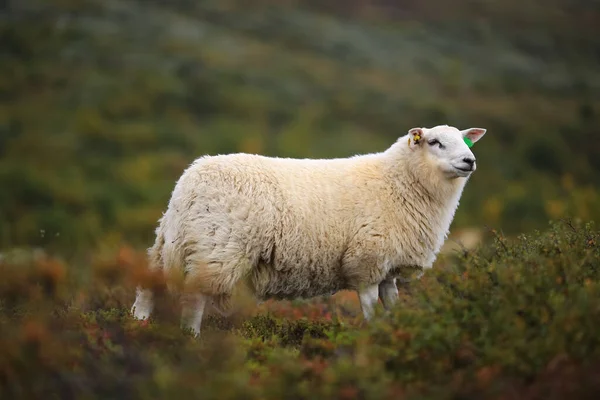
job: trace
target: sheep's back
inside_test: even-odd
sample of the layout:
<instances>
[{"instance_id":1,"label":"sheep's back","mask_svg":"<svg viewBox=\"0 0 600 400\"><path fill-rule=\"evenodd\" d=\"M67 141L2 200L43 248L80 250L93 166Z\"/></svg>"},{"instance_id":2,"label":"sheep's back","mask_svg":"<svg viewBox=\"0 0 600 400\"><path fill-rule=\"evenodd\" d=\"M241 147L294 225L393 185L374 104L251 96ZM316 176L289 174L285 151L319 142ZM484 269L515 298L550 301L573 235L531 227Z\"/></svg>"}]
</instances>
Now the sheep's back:
<instances>
[{"instance_id":1,"label":"sheep's back","mask_svg":"<svg viewBox=\"0 0 600 400\"><path fill-rule=\"evenodd\" d=\"M216 263L243 257L249 262L252 268L251 281L260 297L302 297L333 292L342 287L341 262L349 234L348 227L352 220L347 198L349 187L344 175L348 165L339 161L278 159L247 155L231 155L200 159L187 170L175 189L171 209L184 214L186 237L201 254L205 262Z\"/></svg>"}]
</instances>

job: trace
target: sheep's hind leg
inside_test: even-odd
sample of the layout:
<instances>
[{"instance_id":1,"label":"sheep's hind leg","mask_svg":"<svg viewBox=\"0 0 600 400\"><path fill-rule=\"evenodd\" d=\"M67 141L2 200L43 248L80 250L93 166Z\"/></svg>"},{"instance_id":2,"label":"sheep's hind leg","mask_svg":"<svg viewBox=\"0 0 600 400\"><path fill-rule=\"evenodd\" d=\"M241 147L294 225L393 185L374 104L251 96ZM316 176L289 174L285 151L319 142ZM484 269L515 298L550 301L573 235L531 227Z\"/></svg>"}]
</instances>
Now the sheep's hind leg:
<instances>
[{"instance_id":1,"label":"sheep's hind leg","mask_svg":"<svg viewBox=\"0 0 600 400\"><path fill-rule=\"evenodd\" d=\"M362 311L365 319L369 320L373 317L378 300L379 286L378 284L374 284L365 287L358 290L358 293Z\"/></svg>"},{"instance_id":2,"label":"sheep's hind leg","mask_svg":"<svg viewBox=\"0 0 600 400\"><path fill-rule=\"evenodd\" d=\"M154 303L152 290L148 289L144 289L139 286L136 290L136 298L131 310L133 317L139 320L145 320L149 318L153 310Z\"/></svg>"},{"instance_id":3,"label":"sheep's hind leg","mask_svg":"<svg viewBox=\"0 0 600 400\"><path fill-rule=\"evenodd\" d=\"M399 296L395 278L388 278L381 282L378 287L379 297L381 300L385 309L387 310L391 309L398 300Z\"/></svg>"},{"instance_id":4,"label":"sheep's hind leg","mask_svg":"<svg viewBox=\"0 0 600 400\"><path fill-rule=\"evenodd\" d=\"M136 298L134 303L131 308L131 312L136 319L141 320L145 320L149 318L154 308L154 295L151 289L142 287L138 285L136 288ZM159 232L153 246L148 250L149 267L152 272L162 268L163 263L161 254L164 244L164 236Z\"/></svg>"},{"instance_id":5,"label":"sheep's hind leg","mask_svg":"<svg viewBox=\"0 0 600 400\"><path fill-rule=\"evenodd\" d=\"M201 324L205 308L208 298L207 296L199 293L193 294L186 294L182 296L182 308L181 327L184 329L190 329L193 333L195 337L198 337L200 333Z\"/></svg>"}]
</instances>

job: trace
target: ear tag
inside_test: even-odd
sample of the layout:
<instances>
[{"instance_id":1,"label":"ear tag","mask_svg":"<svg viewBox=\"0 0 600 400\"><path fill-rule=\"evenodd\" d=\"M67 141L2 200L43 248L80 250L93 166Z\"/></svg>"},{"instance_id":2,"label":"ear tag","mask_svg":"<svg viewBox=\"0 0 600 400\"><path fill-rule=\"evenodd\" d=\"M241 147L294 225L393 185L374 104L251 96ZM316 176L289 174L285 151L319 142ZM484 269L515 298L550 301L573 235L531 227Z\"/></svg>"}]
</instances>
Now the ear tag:
<instances>
[{"instance_id":1,"label":"ear tag","mask_svg":"<svg viewBox=\"0 0 600 400\"><path fill-rule=\"evenodd\" d=\"M464 137L464 141L467 145L469 148L473 147L473 143L471 139L467 137Z\"/></svg>"}]
</instances>

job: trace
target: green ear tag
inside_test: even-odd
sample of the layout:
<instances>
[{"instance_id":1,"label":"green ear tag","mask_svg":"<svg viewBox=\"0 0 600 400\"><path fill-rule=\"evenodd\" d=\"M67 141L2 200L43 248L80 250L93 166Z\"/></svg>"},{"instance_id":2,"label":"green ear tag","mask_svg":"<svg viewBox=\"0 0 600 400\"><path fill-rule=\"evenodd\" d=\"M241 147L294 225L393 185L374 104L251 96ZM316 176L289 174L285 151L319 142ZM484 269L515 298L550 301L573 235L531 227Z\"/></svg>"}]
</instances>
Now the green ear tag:
<instances>
[{"instance_id":1,"label":"green ear tag","mask_svg":"<svg viewBox=\"0 0 600 400\"><path fill-rule=\"evenodd\" d=\"M473 145L473 144L472 140L467 137L466 138L465 136L464 141L470 149Z\"/></svg>"}]
</instances>

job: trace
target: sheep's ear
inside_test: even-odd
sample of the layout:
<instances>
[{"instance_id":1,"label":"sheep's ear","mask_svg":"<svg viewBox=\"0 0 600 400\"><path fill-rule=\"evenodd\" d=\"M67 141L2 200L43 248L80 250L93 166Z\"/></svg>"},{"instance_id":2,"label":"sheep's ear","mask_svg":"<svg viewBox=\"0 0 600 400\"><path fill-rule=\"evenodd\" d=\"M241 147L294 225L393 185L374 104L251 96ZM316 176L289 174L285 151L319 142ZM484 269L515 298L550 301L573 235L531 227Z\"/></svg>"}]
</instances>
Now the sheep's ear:
<instances>
[{"instance_id":1,"label":"sheep's ear","mask_svg":"<svg viewBox=\"0 0 600 400\"><path fill-rule=\"evenodd\" d=\"M471 143L475 143L476 142L482 138L486 132L486 129L480 128L470 128L461 131L463 138L468 139L469 139Z\"/></svg>"},{"instance_id":2,"label":"sheep's ear","mask_svg":"<svg viewBox=\"0 0 600 400\"><path fill-rule=\"evenodd\" d=\"M424 135L424 132L422 128L413 128L409 130L409 145L412 143L416 145L418 145L422 139Z\"/></svg>"}]
</instances>

